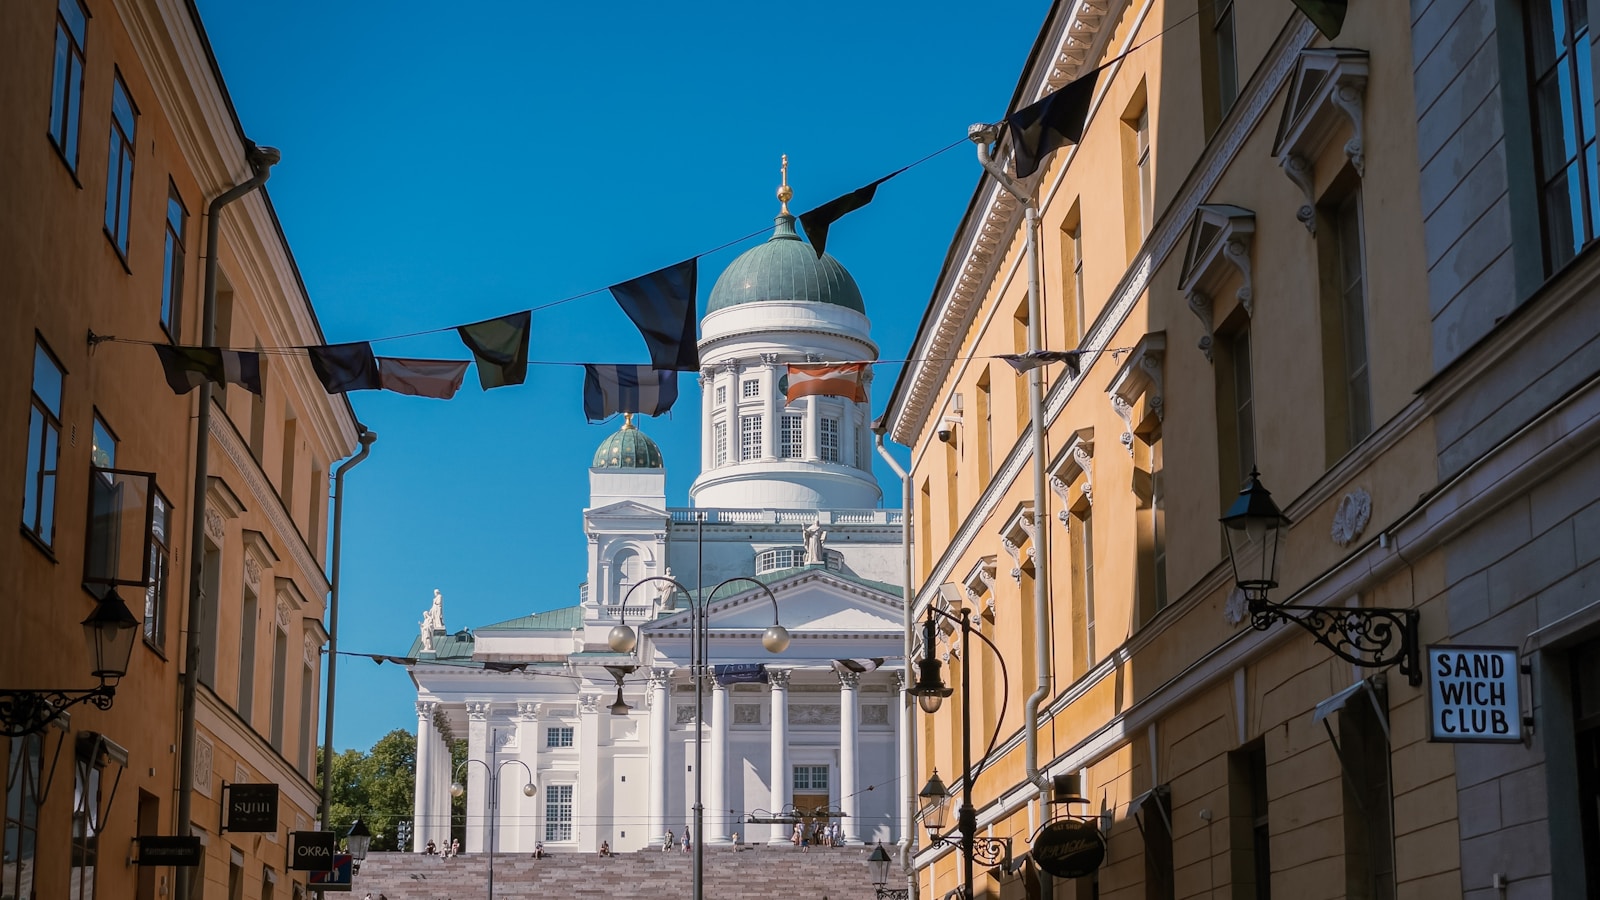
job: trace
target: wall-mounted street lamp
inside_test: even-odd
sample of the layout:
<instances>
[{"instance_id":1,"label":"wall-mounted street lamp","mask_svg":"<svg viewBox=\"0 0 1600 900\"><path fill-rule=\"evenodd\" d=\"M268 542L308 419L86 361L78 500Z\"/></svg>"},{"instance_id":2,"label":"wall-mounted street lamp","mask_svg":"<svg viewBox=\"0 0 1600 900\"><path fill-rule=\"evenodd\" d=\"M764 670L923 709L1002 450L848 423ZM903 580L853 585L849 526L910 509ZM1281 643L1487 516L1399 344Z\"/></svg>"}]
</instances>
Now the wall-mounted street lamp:
<instances>
[{"instance_id":1,"label":"wall-mounted street lamp","mask_svg":"<svg viewBox=\"0 0 1600 900\"><path fill-rule=\"evenodd\" d=\"M867 860L870 876L876 892L876 900L909 900L909 888L892 889L887 888L891 858L880 841Z\"/></svg>"},{"instance_id":2,"label":"wall-mounted street lamp","mask_svg":"<svg viewBox=\"0 0 1600 900\"><path fill-rule=\"evenodd\" d=\"M82 623L91 665L91 675L100 681L97 687L84 690L58 689L0 689L0 732L9 737L19 737L40 732L71 706L86 702L103 711L112 707L117 682L126 674L131 650L141 625L114 590L110 590Z\"/></svg>"},{"instance_id":3,"label":"wall-mounted street lamp","mask_svg":"<svg viewBox=\"0 0 1600 900\"><path fill-rule=\"evenodd\" d=\"M977 813L972 801L973 782L994 747L1005 717L1002 705L988 749L975 772L971 757L971 702L962 702L961 708L962 796L954 834L947 830L947 817L951 796L936 770L919 793L920 817L932 843L958 846L963 857L965 897L972 899L974 886L974 863L1008 866L1011 858L1010 838L982 837L977 835ZM938 627L936 616L958 624L962 635L962 647L966 648L974 635L994 652L1002 680L1001 697L1009 697L1009 679L1003 655L995 644L980 632L971 630L971 611L959 607L954 615L929 603L923 629L923 655L919 663L919 680L909 690L926 714L934 714L953 691L942 679L940 660L934 655ZM961 666L961 688L964 701L970 699L970 663Z\"/></svg>"},{"instance_id":4,"label":"wall-mounted street lamp","mask_svg":"<svg viewBox=\"0 0 1600 900\"><path fill-rule=\"evenodd\" d=\"M1261 484L1258 471L1252 470L1248 484L1221 519L1237 586L1246 599L1253 629L1266 631L1276 621L1291 622L1309 632L1315 641L1350 663L1363 667L1384 667L1397 664L1413 686L1422 683L1419 646L1419 613L1414 609L1366 607L1338 608L1299 606L1270 602L1267 594L1277 586L1279 551L1282 536L1290 523Z\"/></svg>"}]
</instances>

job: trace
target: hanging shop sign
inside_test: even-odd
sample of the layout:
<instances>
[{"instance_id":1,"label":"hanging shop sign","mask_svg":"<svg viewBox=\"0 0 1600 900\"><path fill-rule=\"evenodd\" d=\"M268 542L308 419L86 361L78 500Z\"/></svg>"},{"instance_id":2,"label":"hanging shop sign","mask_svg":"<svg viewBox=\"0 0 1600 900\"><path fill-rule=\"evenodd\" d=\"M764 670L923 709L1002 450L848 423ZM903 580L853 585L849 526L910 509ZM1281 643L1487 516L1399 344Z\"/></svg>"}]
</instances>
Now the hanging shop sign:
<instances>
[{"instance_id":1,"label":"hanging shop sign","mask_svg":"<svg viewBox=\"0 0 1600 900\"><path fill-rule=\"evenodd\" d=\"M289 850L291 870L325 872L331 871L334 867L337 838L335 833L330 831L295 831L290 834Z\"/></svg>"},{"instance_id":2,"label":"hanging shop sign","mask_svg":"<svg viewBox=\"0 0 1600 900\"><path fill-rule=\"evenodd\" d=\"M1076 878L1083 877L1097 870L1104 860L1106 849L1104 837L1096 826L1085 820L1067 818L1050 822L1042 828L1031 849L1032 858L1041 869L1057 878Z\"/></svg>"},{"instance_id":3,"label":"hanging shop sign","mask_svg":"<svg viewBox=\"0 0 1600 900\"><path fill-rule=\"evenodd\" d=\"M142 835L135 838L137 846L135 862L139 867L199 866L203 851L199 836L172 836Z\"/></svg>"},{"instance_id":4,"label":"hanging shop sign","mask_svg":"<svg viewBox=\"0 0 1600 900\"><path fill-rule=\"evenodd\" d=\"M276 832L278 823L279 785L273 783L247 784L236 783L223 785L223 818L222 831L245 832Z\"/></svg>"},{"instance_id":5,"label":"hanging shop sign","mask_svg":"<svg viewBox=\"0 0 1600 900\"><path fill-rule=\"evenodd\" d=\"M1438 742L1472 742L1515 743L1523 740L1519 682L1519 656L1516 647L1434 645L1427 648L1427 665L1429 674L1430 740Z\"/></svg>"}]
</instances>

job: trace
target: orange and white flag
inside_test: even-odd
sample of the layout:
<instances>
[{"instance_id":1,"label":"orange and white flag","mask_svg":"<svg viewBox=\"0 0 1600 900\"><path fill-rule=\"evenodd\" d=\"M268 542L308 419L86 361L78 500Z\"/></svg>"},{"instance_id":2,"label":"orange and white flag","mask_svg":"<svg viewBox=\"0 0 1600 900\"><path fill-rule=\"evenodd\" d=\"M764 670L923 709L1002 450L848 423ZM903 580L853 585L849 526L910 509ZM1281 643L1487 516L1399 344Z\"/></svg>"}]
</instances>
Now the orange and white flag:
<instances>
[{"instance_id":1,"label":"orange and white flag","mask_svg":"<svg viewBox=\"0 0 1600 900\"><path fill-rule=\"evenodd\" d=\"M857 402L866 402L867 396L863 380L869 364L862 362L851 363L821 364L788 364L786 402L793 403L797 398L814 395L838 396Z\"/></svg>"}]
</instances>

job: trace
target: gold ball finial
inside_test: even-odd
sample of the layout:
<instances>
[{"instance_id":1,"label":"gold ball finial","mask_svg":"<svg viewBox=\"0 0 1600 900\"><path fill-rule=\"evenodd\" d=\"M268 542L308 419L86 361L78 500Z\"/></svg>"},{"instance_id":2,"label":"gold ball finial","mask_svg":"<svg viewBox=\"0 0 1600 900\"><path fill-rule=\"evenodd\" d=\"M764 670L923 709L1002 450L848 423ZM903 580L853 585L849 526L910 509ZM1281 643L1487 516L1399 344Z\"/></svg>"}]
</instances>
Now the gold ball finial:
<instances>
[{"instance_id":1,"label":"gold ball finial","mask_svg":"<svg viewBox=\"0 0 1600 900\"><path fill-rule=\"evenodd\" d=\"M780 214L789 215L787 204L794 194L787 181L788 158L785 153L781 158L781 184L777 192L777 197L781 203Z\"/></svg>"},{"instance_id":2,"label":"gold ball finial","mask_svg":"<svg viewBox=\"0 0 1600 900\"><path fill-rule=\"evenodd\" d=\"M633 413L629 412L625 412L624 415L623 429L630 429L635 427L633 423Z\"/></svg>"}]
</instances>

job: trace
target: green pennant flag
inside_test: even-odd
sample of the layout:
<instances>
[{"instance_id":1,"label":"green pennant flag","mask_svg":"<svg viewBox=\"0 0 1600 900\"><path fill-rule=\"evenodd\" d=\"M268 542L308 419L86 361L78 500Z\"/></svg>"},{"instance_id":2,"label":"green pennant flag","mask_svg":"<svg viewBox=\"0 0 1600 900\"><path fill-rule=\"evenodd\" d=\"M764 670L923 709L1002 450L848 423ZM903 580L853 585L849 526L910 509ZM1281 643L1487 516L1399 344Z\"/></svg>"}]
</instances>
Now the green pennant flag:
<instances>
[{"instance_id":1,"label":"green pennant flag","mask_svg":"<svg viewBox=\"0 0 1600 900\"><path fill-rule=\"evenodd\" d=\"M475 356L481 387L485 390L501 386L522 384L526 380L531 324L531 311L525 311L498 318L458 327L458 332L464 343Z\"/></svg>"},{"instance_id":2,"label":"green pennant flag","mask_svg":"<svg viewBox=\"0 0 1600 900\"><path fill-rule=\"evenodd\" d=\"M1335 40L1339 35L1348 10L1348 0L1291 0L1294 4L1317 28L1329 40Z\"/></svg>"}]
</instances>

